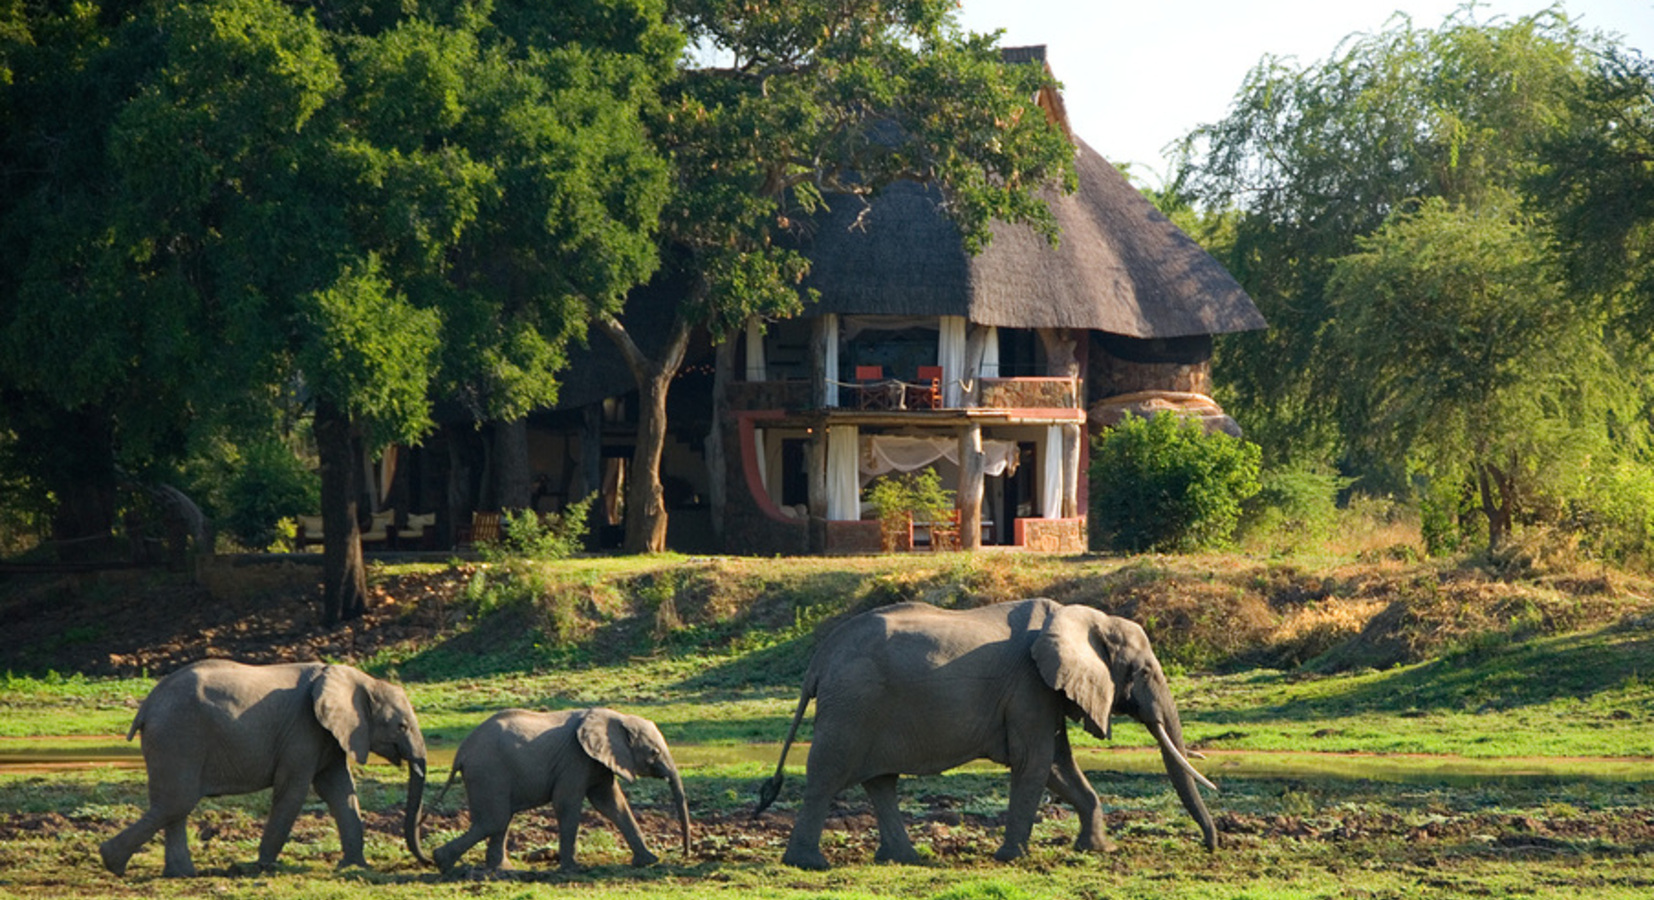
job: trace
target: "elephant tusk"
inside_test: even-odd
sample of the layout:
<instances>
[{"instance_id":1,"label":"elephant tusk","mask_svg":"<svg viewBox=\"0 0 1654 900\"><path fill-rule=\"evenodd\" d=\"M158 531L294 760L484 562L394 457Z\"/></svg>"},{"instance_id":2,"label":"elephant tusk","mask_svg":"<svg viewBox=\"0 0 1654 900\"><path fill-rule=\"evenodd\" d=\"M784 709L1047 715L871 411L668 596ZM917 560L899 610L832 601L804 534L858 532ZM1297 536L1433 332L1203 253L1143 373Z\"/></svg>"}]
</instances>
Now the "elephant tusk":
<instances>
[{"instance_id":1,"label":"elephant tusk","mask_svg":"<svg viewBox=\"0 0 1654 900\"><path fill-rule=\"evenodd\" d=\"M1191 749L1187 752L1186 756L1191 759L1205 760L1207 758L1202 752Z\"/></svg>"},{"instance_id":2,"label":"elephant tusk","mask_svg":"<svg viewBox=\"0 0 1654 900\"><path fill-rule=\"evenodd\" d=\"M1152 729L1155 737L1164 750L1168 752L1191 777L1214 792L1219 791L1218 787L1195 769L1183 754L1169 738L1162 723L1156 722Z\"/></svg>"}]
</instances>

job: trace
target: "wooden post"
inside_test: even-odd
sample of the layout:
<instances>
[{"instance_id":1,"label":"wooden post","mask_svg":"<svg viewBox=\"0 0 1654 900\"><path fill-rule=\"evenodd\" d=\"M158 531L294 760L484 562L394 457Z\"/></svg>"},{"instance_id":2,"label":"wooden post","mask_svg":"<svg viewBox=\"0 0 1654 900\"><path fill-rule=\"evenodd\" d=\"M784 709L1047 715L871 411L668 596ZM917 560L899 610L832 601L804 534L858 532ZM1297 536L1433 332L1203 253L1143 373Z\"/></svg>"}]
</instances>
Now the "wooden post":
<instances>
[{"instance_id":1,"label":"wooden post","mask_svg":"<svg viewBox=\"0 0 1654 900\"><path fill-rule=\"evenodd\" d=\"M829 391L835 391L837 386L828 384L827 377L827 343L837 338L833 330L828 328L829 317L819 316L812 320L811 362L812 398L814 409L825 409L829 407Z\"/></svg>"},{"instance_id":2,"label":"wooden post","mask_svg":"<svg viewBox=\"0 0 1654 900\"><path fill-rule=\"evenodd\" d=\"M979 423L972 421L961 431L959 441L959 483L957 489L957 501L959 507L960 549L973 551L981 547L981 514L984 491L985 458L982 449L982 431Z\"/></svg>"}]
</instances>

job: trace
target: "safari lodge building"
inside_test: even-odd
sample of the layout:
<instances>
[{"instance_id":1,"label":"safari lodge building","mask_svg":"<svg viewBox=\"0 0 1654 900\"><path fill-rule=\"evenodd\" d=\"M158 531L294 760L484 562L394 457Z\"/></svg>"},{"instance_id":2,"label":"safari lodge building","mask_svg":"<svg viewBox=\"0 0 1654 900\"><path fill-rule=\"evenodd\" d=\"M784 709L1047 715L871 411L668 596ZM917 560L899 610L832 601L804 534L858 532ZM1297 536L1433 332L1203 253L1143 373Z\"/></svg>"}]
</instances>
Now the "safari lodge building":
<instances>
[{"instance_id":1,"label":"safari lodge building","mask_svg":"<svg viewBox=\"0 0 1654 900\"><path fill-rule=\"evenodd\" d=\"M935 467L944 488L955 491L959 546L1010 545L1032 550L1084 550L1088 437L1127 416L1169 409L1233 432L1237 429L1210 398L1213 336L1265 327L1257 307L1222 266L1160 213L1092 148L1075 139L1078 190L1049 200L1062 233L1056 248L1029 227L1000 225L983 253L970 257L933 188L899 183L875 198L866 214L849 198L804 225L799 246L813 264L806 284L820 295L798 318L751 325L721 352L702 341L669 393L669 439L662 469L669 510L668 545L681 550L769 554L877 552L881 529L863 498L868 483L885 474ZM618 542L623 477L636 439L632 377L603 337L595 336L564 382L559 408L530 416L530 457L541 486L536 503L548 511L598 488L611 543ZM641 290L627 306L628 327L648 351L649 322L670 317L674 295ZM1066 129L1059 96L1041 102ZM1008 51L1040 62L1043 47ZM924 522L911 535L918 547L927 544Z\"/></svg>"}]
</instances>

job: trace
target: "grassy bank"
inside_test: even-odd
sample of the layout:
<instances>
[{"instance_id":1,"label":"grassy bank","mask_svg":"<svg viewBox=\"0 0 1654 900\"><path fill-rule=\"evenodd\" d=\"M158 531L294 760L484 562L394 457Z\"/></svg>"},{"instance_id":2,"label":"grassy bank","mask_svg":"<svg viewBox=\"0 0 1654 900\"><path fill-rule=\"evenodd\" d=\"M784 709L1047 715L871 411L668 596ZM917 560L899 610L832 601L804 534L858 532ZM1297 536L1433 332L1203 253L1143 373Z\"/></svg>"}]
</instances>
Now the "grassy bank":
<instances>
[{"instance_id":1,"label":"grassy bank","mask_svg":"<svg viewBox=\"0 0 1654 900\"><path fill-rule=\"evenodd\" d=\"M198 863L210 876L184 885L158 881L159 843L135 859L130 879L113 879L96 867L96 844L142 811L143 771L112 766L8 773L0 767L0 896L206 896L339 897L704 896L986 898L1045 897L1645 896L1654 881L1654 764L1654 638L1646 583L1615 573L1494 574L1463 566L1379 560L1285 561L1226 557L1074 559L946 556L916 560L607 559L555 566L432 566L377 569L373 626L342 635L295 629L289 639L244 628L257 651L349 660L405 683L438 755L498 707L610 705L654 718L679 752L699 830L694 858L634 872L617 837L592 819L582 831L582 855L595 869L566 878L548 856L556 832L545 814L529 815L515 830L517 874L444 880L414 866L395 835L401 776L386 765L365 768L362 803L374 822L369 851L375 873L332 873L338 843L319 805L307 810L277 872L257 875L235 867L254 857L266 795L207 800L191 830ZM960 606L1035 594L1100 606L1144 622L1170 671L1189 737L1223 791L1210 797L1226 847L1209 857L1163 780L1142 728L1121 722L1111 749L1075 730L1088 773L1104 798L1119 851L1102 857L1068 850L1076 824L1062 806L1048 806L1030 858L1009 866L992 863L1006 779L990 767L904 782L904 806L925 865L873 866L871 821L861 795L849 795L825 842L839 867L820 875L778 866L805 759L795 750L784 798L763 822L748 822L755 785L772 767L817 630L858 609L909 598ZM126 677L13 672L0 682L0 754L86 748L65 735L124 735L133 708L171 659L169 644L98 652L139 669ZM654 844L671 846L662 785L644 780L628 788ZM429 842L464 828L460 790L433 806Z\"/></svg>"}]
</instances>

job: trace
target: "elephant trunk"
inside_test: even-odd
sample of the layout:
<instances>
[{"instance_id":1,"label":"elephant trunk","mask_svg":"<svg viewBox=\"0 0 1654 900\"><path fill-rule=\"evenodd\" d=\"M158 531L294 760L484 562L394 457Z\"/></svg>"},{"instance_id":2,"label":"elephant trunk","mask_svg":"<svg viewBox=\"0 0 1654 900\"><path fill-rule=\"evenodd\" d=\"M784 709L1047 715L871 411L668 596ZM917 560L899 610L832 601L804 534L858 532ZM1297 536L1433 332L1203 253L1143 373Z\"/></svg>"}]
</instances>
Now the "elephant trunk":
<instances>
[{"instance_id":1,"label":"elephant trunk","mask_svg":"<svg viewBox=\"0 0 1654 900\"><path fill-rule=\"evenodd\" d=\"M681 777L676 768L668 769L667 779L670 787L673 806L677 813L682 834L683 852L686 858L691 855L691 831L688 805Z\"/></svg>"},{"instance_id":2,"label":"elephant trunk","mask_svg":"<svg viewBox=\"0 0 1654 900\"><path fill-rule=\"evenodd\" d=\"M431 860L422 852L419 832L423 809L423 799L426 777L426 761L424 756L408 759L409 772L408 787L404 827L406 843L413 856L421 863L431 864Z\"/></svg>"},{"instance_id":3,"label":"elephant trunk","mask_svg":"<svg viewBox=\"0 0 1654 900\"><path fill-rule=\"evenodd\" d=\"M1202 830L1206 849L1211 852L1218 847L1218 835L1214 821L1199 792L1199 785L1204 784L1215 790L1215 786L1197 771L1187 759L1187 750L1183 742L1180 720L1168 690L1163 687L1155 690L1157 710L1151 710L1144 720L1159 745L1168 776L1184 807Z\"/></svg>"}]
</instances>

